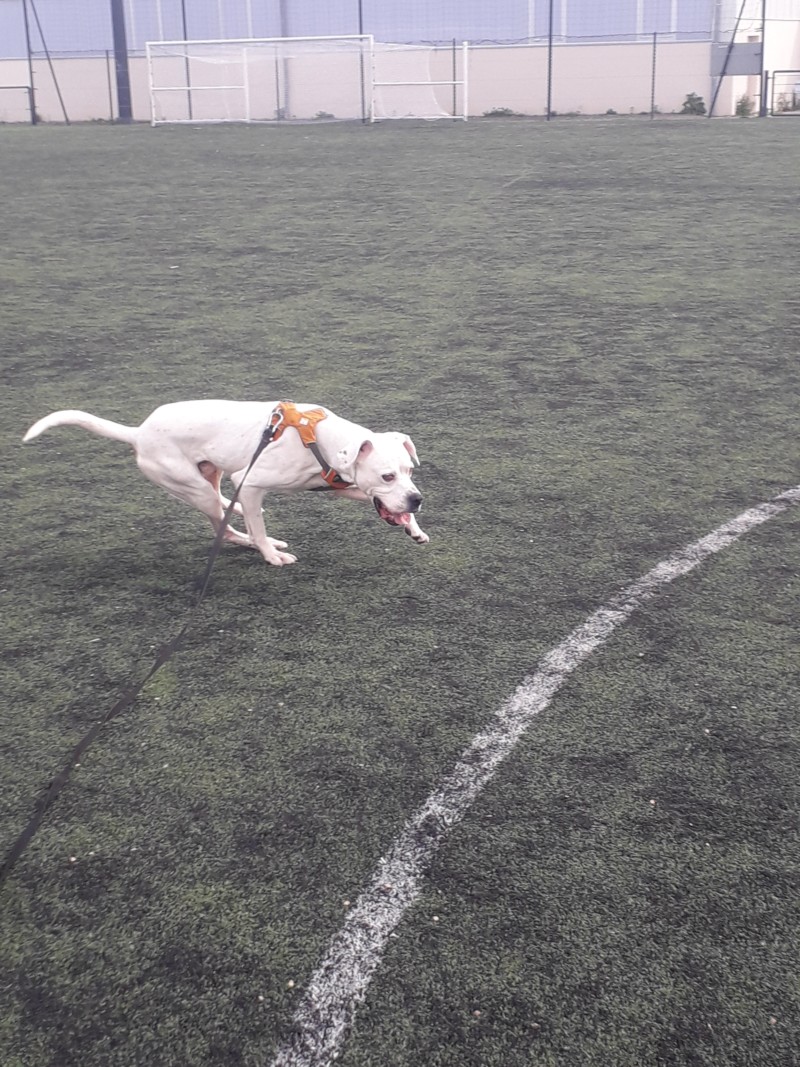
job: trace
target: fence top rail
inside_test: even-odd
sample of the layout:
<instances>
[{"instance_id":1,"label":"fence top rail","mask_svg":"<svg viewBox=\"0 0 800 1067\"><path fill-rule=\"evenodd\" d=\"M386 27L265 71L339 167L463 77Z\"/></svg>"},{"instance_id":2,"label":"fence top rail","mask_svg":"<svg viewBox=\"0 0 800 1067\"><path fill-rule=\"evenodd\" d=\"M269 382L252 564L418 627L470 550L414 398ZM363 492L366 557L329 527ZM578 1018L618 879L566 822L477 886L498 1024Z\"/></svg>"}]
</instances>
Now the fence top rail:
<instances>
[{"instance_id":1,"label":"fence top rail","mask_svg":"<svg viewBox=\"0 0 800 1067\"><path fill-rule=\"evenodd\" d=\"M623 46L652 48L656 37L658 48L673 45L689 46L696 45L707 47L713 40L709 37L685 39L676 37L674 33L664 31L657 34L646 33L634 38L615 38L607 37L587 39L583 38L554 38L552 43L554 48L591 48L604 47L615 48ZM550 46L547 37L538 37L534 39L519 41L469 42L469 50L511 49L518 48L540 48ZM444 44L436 47L451 48L452 45Z\"/></svg>"},{"instance_id":2,"label":"fence top rail","mask_svg":"<svg viewBox=\"0 0 800 1067\"><path fill-rule=\"evenodd\" d=\"M243 90L247 88L246 83L237 83L239 84L207 85L196 85L160 86L154 87L153 92L159 93L168 92L178 92L185 93L188 91L195 93L206 91L211 92L233 90Z\"/></svg>"}]
</instances>

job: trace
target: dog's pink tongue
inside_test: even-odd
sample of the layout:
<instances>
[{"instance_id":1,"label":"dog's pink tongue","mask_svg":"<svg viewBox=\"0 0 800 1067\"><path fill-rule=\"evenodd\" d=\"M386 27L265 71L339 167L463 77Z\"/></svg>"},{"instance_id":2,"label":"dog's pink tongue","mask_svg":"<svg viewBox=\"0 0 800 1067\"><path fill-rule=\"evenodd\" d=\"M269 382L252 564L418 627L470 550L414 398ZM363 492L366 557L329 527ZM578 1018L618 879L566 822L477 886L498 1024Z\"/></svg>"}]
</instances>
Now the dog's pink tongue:
<instances>
[{"instance_id":1,"label":"dog's pink tongue","mask_svg":"<svg viewBox=\"0 0 800 1067\"><path fill-rule=\"evenodd\" d=\"M411 522L411 517L410 513L392 513L381 501L379 511L380 516L388 523L394 525L407 525Z\"/></svg>"}]
</instances>

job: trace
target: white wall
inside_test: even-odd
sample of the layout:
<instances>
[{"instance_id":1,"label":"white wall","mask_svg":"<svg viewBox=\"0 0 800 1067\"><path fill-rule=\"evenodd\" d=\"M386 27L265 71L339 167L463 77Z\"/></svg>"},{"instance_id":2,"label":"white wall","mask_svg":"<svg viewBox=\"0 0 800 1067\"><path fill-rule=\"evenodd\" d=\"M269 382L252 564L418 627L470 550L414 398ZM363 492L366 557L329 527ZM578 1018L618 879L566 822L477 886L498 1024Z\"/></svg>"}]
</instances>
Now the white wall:
<instances>
[{"instance_id":1,"label":"white wall","mask_svg":"<svg viewBox=\"0 0 800 1067\"><path fill-rule=\"evenodd\" d=\"M552 110L557 113L603 114L611 110L621 114L650 112L654 57L652 42L634 44L556 45L553 50ZM514 48L478 47L470 49L470 113L480 115L494 108L508 107L523 114L544 115L547 103L547 48L542 46L524 46ZM679 111L687 93L696 92L708 101L711 87L709 45L704 43L678 43L666 41L658 44L655 56L655 105L663 113Z\"/></svg>"},{"instance_id":2,"label":"white wall","mask_svg":"<svg viewBox=\"0 0 800 1067\"><path fill-rule=\"evenodd\" d=\"M116 107L113 62L102 58L54 59L53 65L64 106L70 121L110 120ZM0 60L0 122L30 122L27 94L21 91L8 89L2 86L30 84L27 60ZM63 111L50 69L45 60L34 60L33 65L33 82L35 89L37 112L41 120L51 122L63 122ZM145 119L147 113L142 109L140 116ZM148 96L145 83L144 100Z\"/></svg>"}]
</instances>

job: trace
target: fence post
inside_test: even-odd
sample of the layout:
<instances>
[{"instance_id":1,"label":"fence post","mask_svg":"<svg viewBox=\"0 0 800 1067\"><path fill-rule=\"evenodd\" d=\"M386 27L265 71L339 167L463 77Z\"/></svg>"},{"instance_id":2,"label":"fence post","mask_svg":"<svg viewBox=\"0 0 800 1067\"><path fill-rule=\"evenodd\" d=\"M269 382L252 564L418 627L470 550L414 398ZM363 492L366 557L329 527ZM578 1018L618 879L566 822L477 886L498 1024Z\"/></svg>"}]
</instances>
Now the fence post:
<instances>
[{"instance_id":1,"label":"fence post","mask_svg":"<svg viewBox=\"0 0 800 1067\"><path fill-rule=\"evenodd\" d=\"M193 111L191 81L191 68L187 48L184 60L184 67L187 89L187 112L189 120L193 119ZM188 32L187 12L185 0L181 0L181 20L183 39L188 41L189 37Z\"/></svg>"},{"instance_id":2,"label":"fence post","mask_svg":"<svg viewBox=\"0 0 800 1067\"><path fill-rule=\"evenodd\" d=\"M655 102L656 84L657 50L657 32L653 32L651 80L651 86L650 117L652 121L655 116L655 110L656 106Z\"/></svg>"},{"instance_id":3,"label":"fence post","mask_svg":"<svg viewBox=\"0 0 800 1067\"><path fill-rule=\"evenodd\" d=\"M761 94L760 98L758 117L762 118L768 115L767 99L768 83L768 75L766 67L765 37L766 31L766 0L762 0L761 11Z\"/></svg>"},{"instance_id":4,"label":"fence post","mask_svg":"<svg viewBox=\"0 0 800 1067\"><path fill-rule=\"evenodd\" d=\"M551 118L552 104L552 78L553 56L553 18L554 0L549 0L548 33L547 68L547 87L546 120L549 122Z\"/></svg>"},{"instance_id":5,"label":"fence post","mask_svg":"<svg viewBox=\"0 0 800 1067\"><path fill-rule=\"evenodd\" d=\"M35 91L34 82L34 73L30 34L30 27L28 11L28 0L23 0L22 6L29 80L29 88L28 92L31 121L31 125L36 125L38 120L36 109Z\"/></svg>"},{"instance_id":6,"label":"fence post","mask_svg":"<svg viewBox=\"0 0 800 1067\"><path fill-rule=\"evenodd\" d=\"M367 113L365 86L365 69L363 49L363 42L360 42L359 49L360 92L361 96L362 124L366 124L369 121ZM363 0L358 0L357 14L358 22L358 33L361 38L364 34L363 5ZM373 71L371 66L370 76L374 79Z\"/></svg>"},{"instance_id":7,"label":"fence post","mask_svg":"<svg viewBox=\"0 0 800 1067\"><path fill-rule=\"evenodd\" d=\"M111 15L116 77L118 122L123 123L130 123L132 119L132 107L124 8L121 0L111 0Z\"/></svg>"},{"instance_id":8,"label":"fence post","mask_svg":"<svg viewBox=\"0 0 800 1067\"><path fill-rule=\"evenodd\" d=\"M111 70L111 56L110 52L107 48L105 51L107 79L107 84L109 103L109 119L112 124L114 121L114 109L113 86Z\"/></svg>"}]
</instances>

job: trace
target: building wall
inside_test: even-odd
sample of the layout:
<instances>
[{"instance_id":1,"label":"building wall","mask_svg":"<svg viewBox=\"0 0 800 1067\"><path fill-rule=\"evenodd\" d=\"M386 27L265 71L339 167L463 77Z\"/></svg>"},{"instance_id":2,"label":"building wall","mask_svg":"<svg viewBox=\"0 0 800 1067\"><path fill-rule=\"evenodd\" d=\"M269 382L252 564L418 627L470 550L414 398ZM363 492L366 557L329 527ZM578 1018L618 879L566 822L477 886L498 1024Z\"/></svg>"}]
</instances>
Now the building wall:
<instances>
[{"instance_id":1,"label":"building wall","mask_svg":"<svg viewBox=\"0 0 800 1067\"><path fill-rule=\"evenodd\" d=\"M797 19L797 9L796 0L772 0L770 8L774 21L767 22L764 52L764 69L771 74L775 71L800 71L800 23ZM746 95L752 102L757 113L760 106L761 80L759 75L727 77L722 84L716 114L729 114L735 112L737 100ZM754 17L742 20L736 40L740 42L761 43L762 26L754 0L750 0L750 14ZM783 87L800 84L800 74L796 77L782 77L779 84ZM767 88L767 108L771 108L773 95L771 84Z\"/></svg>"}]
</instances>

